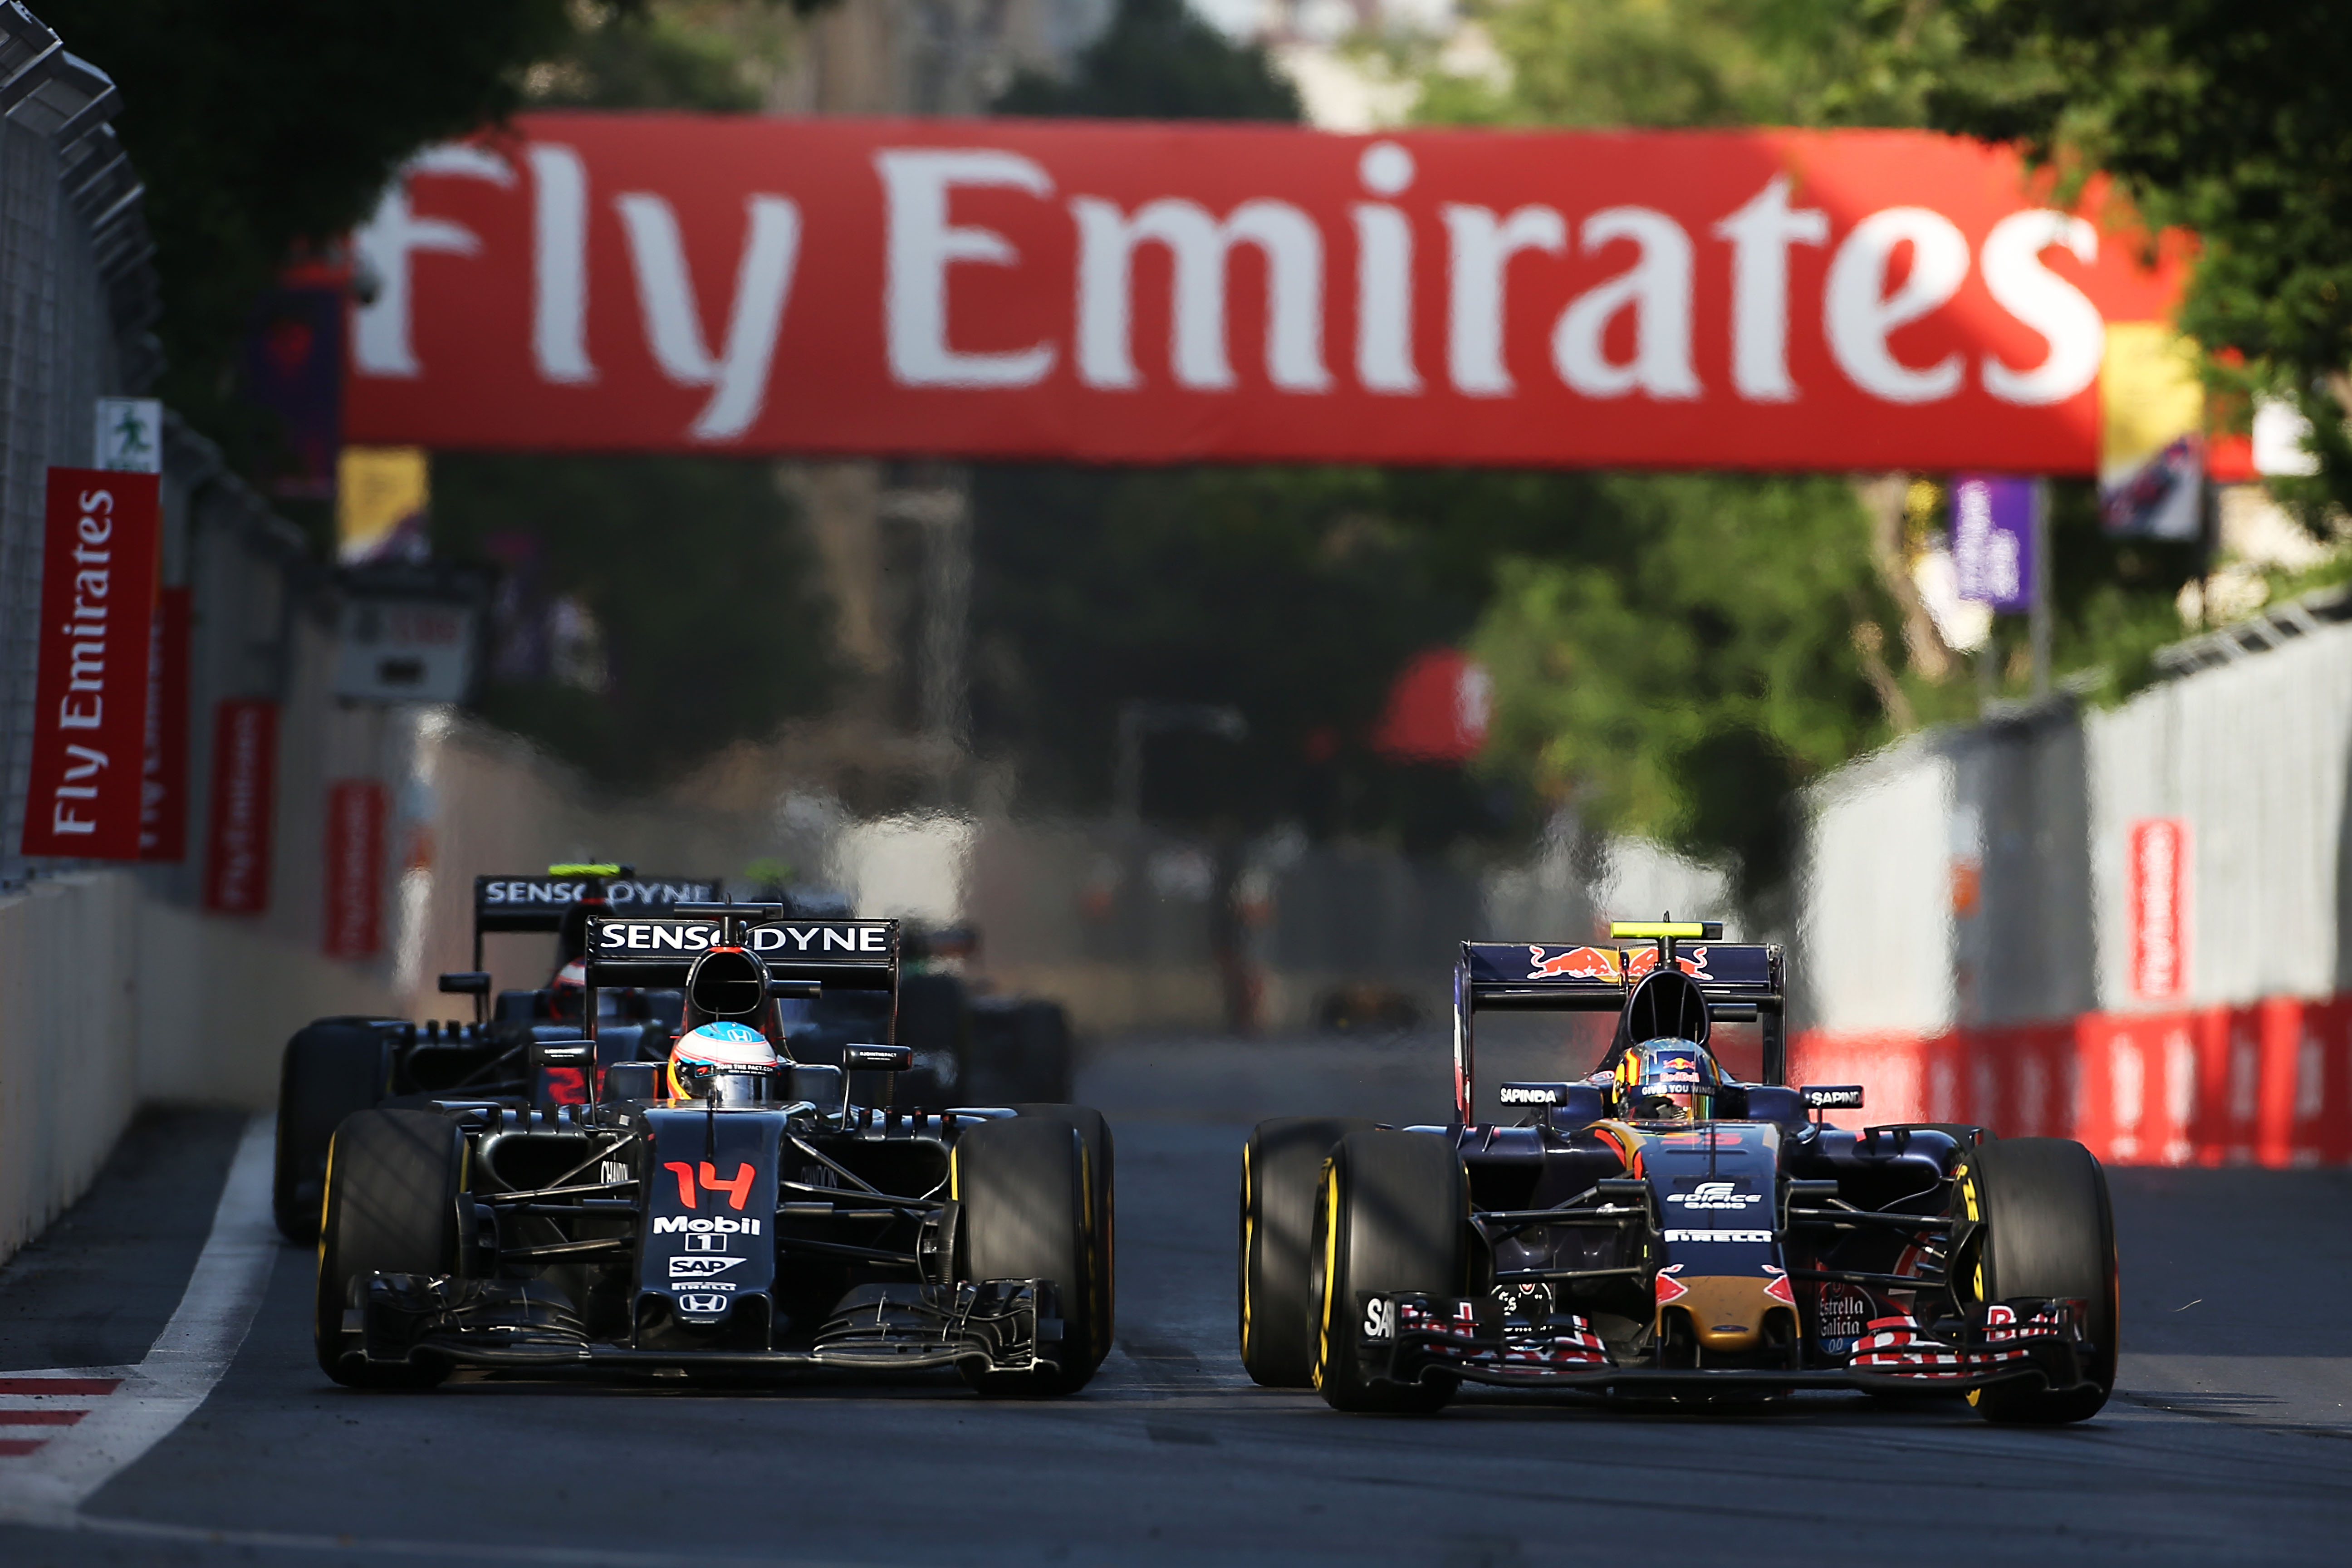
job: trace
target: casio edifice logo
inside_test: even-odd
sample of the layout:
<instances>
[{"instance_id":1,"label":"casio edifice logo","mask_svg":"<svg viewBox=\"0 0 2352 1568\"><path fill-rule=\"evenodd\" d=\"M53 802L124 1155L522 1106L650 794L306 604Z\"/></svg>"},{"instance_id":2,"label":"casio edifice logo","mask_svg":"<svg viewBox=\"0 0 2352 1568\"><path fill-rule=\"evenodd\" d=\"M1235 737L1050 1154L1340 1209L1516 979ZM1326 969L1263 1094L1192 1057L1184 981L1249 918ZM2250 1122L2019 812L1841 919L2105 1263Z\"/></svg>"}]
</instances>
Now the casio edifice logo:
<instances>
[{"instance_id":1,"label":"casio edifice logo","mask_svg":"<svg viewBox=\"0 0 2352 1568\"><path fill-rule=\"evenodd\" d=\"M1761 1194L1739 1191L1736 1183L1729 1181L1708 1181L1700 1183L1691 1192L1668 1194L1666 1201L1690 1209L1738 1211L1764 1201Z\"/></svg>"}]
</instances>

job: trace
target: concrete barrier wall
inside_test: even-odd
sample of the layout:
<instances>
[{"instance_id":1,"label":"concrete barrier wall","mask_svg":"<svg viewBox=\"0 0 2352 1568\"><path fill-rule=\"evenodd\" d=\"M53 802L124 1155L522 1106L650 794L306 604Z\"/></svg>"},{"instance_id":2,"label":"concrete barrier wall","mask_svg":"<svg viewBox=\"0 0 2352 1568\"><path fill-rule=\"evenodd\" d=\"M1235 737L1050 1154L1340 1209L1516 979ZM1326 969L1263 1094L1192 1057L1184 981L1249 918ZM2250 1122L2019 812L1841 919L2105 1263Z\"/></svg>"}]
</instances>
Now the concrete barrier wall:
<instances>
[{"instance_id":1,"label":"concrete barrier wall","mask_svg":"<svg viewBox=\"0 0 2352 1568\"><path fill-rule=\"evenodd\" d=\"M177 909L147 894L136 873L110 869L46 879L0 900L0 1259L5 1259L85 1190L135 1110L146 1103L211 1104L258 1110L274 1102L280 1050L289 1034L314 1016L344 1012L380 1013L391 1009L393 995L363 969L321 958L311 950L232 921Z\"/></svg>"}]
</instances>

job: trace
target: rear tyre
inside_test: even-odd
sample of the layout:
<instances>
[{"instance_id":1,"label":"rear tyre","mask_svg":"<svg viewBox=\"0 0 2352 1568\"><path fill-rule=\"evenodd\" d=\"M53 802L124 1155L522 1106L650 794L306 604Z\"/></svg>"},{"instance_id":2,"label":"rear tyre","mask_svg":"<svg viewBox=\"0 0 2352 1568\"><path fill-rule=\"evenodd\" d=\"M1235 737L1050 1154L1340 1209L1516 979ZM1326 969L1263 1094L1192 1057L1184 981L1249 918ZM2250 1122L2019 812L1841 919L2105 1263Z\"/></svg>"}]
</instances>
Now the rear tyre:
<instances>
[{"instance_id":1,"label":"rear tyre","mask_svg":"<svg viewBox=\"0 0 2352 1568\"><path fill-rule=\"evenodd\" d=\"M1097 1335L1096 1305L1108 1298L1108 1247L1088 1226L1090 1160L1080 1129L1070 1121L1048 1115L987 1121L961 1134L951 1155L951 1193L961 1205L962 1237L957 1250L959 1278L965 1280L1035 1279L1053 1284L1061 1316L1062 1339L1054 1352L1055 1366L1026 1372L986 1372L962 1368L967 1383L991 1396L1049 1396L1071 1394L1086 1384L1108 1351L1108 1340Z\"/></svg>"},{"instance_id":2,"label":"rear tyre","mask_svg":"<svg viewBox=\"0 0 2352 1568\"><path fill-rule=\"evenodd\" d=\"M1988 1142L1970 1152L1960 1186L1963 1212L1984 1222L1983 1245L1968 1289L1982 1303L2033 1297L2079 1298L2089 1303L2089 1351L2082 1368L2091 1385L2066 1391L1997 1384L1969 1395L1980 1415L1998 1423L2053 1425L2085 1420L2102 1409L2112 1390L2116 1370L2119 1289L2112 1208L2102 1167L2083 1145L2068 1139L2025 1138Z\"/></svg>"},{"instance_id":3,"label":"rear tyre","mask_svg":"<svg viewBox=\"0 0 2352 1568\"><path fill-rule=\"evenodd\" d=\"M1092 1108L1061 1103L1019 1103L1012 1107L1020 1118L1061 1120L1076 1129L1084 1145L1087 1174L1087 1237L1092 1255L1089 1265L1088 1315L1092 1336L1090 1373L1098 1367L1114 1342L1116 1321L1116 1215L1113 1140L1105 1118Z\"/></svg>"},{"instance_id":4,"label":"rear tyre","mask_svg":"<svg viewBox=\"0 0 2352 1568\"><path fill-rule=\"evenodd\" d=\"M1254 1381L1265 1387L1307 1388L1313 1384L1318 1305L1310 1260L1315 1205L1326 1160L1334 1145L1351 1132L1370 1131L1376 1124L1362 1119L1289 1116L1258 1122L1244 1146L1240 1191L1239 1267L1239 1340L1242 1363Z\"/></svg>"},{"instance_id":5,"label":"rear tyre","mask_svg":"<svg viewBox=\"0 0 2352 1568\"><path fill-rule=\"evenodd\" d=\"M353 1285L377 1272L445 1276L457 1272L457 1201L461 1189L464 1142L457 1125L437 1113L404 1110L366 1110L350 1116L334 1134L328 1159L315 1298L314 1336L320 1366L332 1380L348 1386L371 1388L430 1387L446 1377L448 1367L438 1361L371 1366L361 1355L360 1336L343 1330L345 1310L353 1305Z\"/></svg>"},{"instance_id":6,"label":"rear tyre","mask_svg":"<svg viewBox=\"0 0 2352 1568\"><path fill-rule=\"evenodd\" d=\"M1467 1265L1468 1185L1459 1153L1448 1139L1426 1133L1370 1130L1349 1133L1333 1148L1325 1165L1315 1215L1311 1257L1318 1303L1314 1384L1331 1407L1353 1413L1433 1414L1449 1402L1458 1388L1458 1377L1433 1373L1412 1386L1371 1382L1358 1357L1358 1327L1366 1294L1416 1291L1437 1297L1455 1297L1465 1288Z\"/></svg>"},{"instance_id":7,"label":"rear tyre","mask_svg":"<svg viewBox=\"0 0 2352 1568\"><path fill-rule=\"evenodd\" d=\"M291 1037L282 1057L273 1188L273 1215L280 1233L299 1246L310 1246L318 1240L329 1143L340 1123L352 1112L375 1105L385 1094L388 1077L388 1041L370 1019L333 1018L316 1021Z\"/></svg>"}]
</instances>

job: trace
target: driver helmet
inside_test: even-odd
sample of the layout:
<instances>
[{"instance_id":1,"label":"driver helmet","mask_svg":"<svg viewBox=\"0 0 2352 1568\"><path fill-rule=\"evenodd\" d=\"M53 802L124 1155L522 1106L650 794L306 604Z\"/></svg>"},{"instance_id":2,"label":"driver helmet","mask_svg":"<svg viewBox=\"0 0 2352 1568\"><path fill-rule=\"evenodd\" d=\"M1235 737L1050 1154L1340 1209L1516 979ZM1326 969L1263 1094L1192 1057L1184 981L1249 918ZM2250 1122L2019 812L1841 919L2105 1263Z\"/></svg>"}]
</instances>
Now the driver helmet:
<instances>
[{"instance_id":1,"label":"driver helmet","mask_svg":"<svg viewBox=\"0 0 2352 1568\"><path fill-rule=\"evenodd\" d=\"M583 1016L586 983L586 969L583 960L573 958L561 966L551 984L549 1004L549 1017L561 1022L581 1022Z\"/></svg>"},{"instance_id":2,"label":"driver helmet","mask_svg":"<svg viewBox=\"0 0 2352 1568\"><path fill-rule=\"evenodd\" d=\"M777 1072L780 1061L772 1045L759 1030L735 1022L717 1022L698 1026L678 1039L669 1056L667 1076L672 1099L708 1099L720 1079L739 1076L763 1078ZM731 1088L725 1097L736 1098Z\"/></svg>"},{"instance_id":3,"label":"driver helmet","mask_svg":"<svg viewBox=\"0 0 2352 1568\"><path fill-rule=\"evenodd\" d=\"M1618 1111L1625 1120L1645 1121L1697 1121L1710 1119L1722 1079L1716 1064L1704 1046L1686 1039L1658 1038L1626 1050L1616 1073Z\"/></svg>"}]
</instances>

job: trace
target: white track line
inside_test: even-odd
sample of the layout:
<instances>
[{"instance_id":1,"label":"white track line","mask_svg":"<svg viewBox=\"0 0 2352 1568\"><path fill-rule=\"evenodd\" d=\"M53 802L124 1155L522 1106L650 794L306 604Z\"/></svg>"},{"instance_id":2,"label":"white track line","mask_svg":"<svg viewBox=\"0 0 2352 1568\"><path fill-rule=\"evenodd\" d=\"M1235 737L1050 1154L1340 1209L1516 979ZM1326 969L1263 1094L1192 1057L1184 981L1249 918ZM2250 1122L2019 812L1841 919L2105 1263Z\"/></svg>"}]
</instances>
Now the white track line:
<instances>
[{"instance_id":1,"label":"white track line","mask_svg":"<svg viewBox=\"0 0 2352 1568\"><path fill-rule=\"evenodd\" d=\"M168 1436L200 1406L230 1366L250 1327L281 1245L272 1224L270 1205L274 1132L271 1117L262 1113L249 1122L231 1164L210 1233L178 1307L143 1361L134 1367L73 1369L11 1375L22 1377L121 1377L121 1384L113 1394L93 1400L89 1414L28 1454L0 1460L0 1521L72 1528L84 1524L78 1510L89 1497Z\"/></svg>"}]
</instances>

